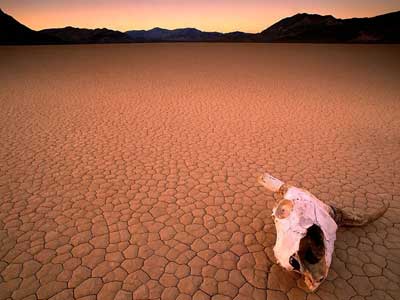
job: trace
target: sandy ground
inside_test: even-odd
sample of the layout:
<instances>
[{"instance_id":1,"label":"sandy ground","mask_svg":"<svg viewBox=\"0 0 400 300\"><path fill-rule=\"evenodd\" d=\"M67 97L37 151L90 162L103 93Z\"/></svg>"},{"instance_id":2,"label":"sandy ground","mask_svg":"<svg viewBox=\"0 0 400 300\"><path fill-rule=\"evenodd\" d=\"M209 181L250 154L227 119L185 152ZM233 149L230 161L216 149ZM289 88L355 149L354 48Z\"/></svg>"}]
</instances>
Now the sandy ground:
<instances>
[{"instance_id":1,"label":"sandy ground","mask_svg":"<svg viewBox=\"0 0 400 300\"><path fill-rule=\"evenodd\" d=\"M233 299L400 299L400 46L247 44L140 44L123 45L0 47L0 299ZM270 215L274 200L271 194L256 183L256 176L265 170L286 181L306 188L322 199L341 207L348 206L371 210L381 206L383 198L391 202L391 207L384 217L365 227L339 230L330 275L315 294L307 293L298 275L286 272L275 264L272 249L275 239L275 231Z\"/></svg>"}]
</instances>

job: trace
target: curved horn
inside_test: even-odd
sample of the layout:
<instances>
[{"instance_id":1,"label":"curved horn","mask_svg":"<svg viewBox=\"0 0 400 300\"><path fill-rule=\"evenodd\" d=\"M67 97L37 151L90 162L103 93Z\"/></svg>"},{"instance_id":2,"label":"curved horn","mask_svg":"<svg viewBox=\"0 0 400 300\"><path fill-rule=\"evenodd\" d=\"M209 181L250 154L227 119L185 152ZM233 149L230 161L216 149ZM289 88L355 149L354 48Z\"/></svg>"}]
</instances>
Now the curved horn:
<instances>
[{"instance_id":1,"label":"curved horn","mask_svg":"<svg viewBox=\"0 0 400 300\"><path fill-rule=\"evenodd\" d=\"M268 173L264 173L264 174L259 176L258 178L258 182L262 185L269 190L273 192L278 192L280 188L284 185L284 182L274 177Z\"/></svg>"},{"instance_id":2,"label":"curved horn","mask_svg":"<svg viewBox=\"0 0 400 300\"><path fill-rule=\"evenodd\" d=\"M373 222L385 214L389 207L389 201L384 201L383 207L370 214L363 214L359 212L354 209L345 208L341 209L332 206L334 214L334 219L338 226L344 226L342 227L351 226L363 226L372 222Z\"/></svg>"}]
</instances>

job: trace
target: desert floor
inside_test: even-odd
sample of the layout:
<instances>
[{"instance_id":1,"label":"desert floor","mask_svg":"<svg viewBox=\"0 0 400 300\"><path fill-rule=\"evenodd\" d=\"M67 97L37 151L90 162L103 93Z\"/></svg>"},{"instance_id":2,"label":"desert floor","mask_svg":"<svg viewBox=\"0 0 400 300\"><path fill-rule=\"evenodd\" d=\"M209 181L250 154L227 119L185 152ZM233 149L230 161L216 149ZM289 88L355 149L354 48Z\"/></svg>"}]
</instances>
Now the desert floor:
<instances>
[{"instance_id":1,"label":"desert floor","mask_svg":"<svg viewBox=\"0 0 400 300\"><path fill-rule=\"evenodd\" d=\"M111 45L0 47L0 299L266 299L400 299L400 46L377 45L197 44ZM275 240L275 229L270 215L275 197L256 182L256 177L265 170L288 182L308 189L321 199L341 207L356 207L367 213L379 209L386 198L391 206L381 219L365 227L339 229L329 277L314 294L307 292L299 276L285 271L275 263L272 250Z\"/></svg>"}]
</instances>

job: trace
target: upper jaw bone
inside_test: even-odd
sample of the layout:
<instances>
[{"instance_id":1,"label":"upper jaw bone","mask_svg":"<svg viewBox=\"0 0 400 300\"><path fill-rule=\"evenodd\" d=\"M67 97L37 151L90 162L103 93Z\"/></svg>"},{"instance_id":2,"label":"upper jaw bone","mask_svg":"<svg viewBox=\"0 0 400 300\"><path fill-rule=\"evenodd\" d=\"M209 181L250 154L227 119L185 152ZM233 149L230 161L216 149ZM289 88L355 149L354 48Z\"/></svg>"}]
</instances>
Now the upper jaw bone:
<instances>
[{"instance_id":1,"label":"upper jaw bone","mask_svg":"<svg viewBox=\"0 0 400 300\"><path fill-rule=\"evenodd\" d=\"M306 285L311 292L314 292L319 287L321 283L317 283L313 282L308 278L306 276L304 281Z\"/></svg>"}]
</instances>

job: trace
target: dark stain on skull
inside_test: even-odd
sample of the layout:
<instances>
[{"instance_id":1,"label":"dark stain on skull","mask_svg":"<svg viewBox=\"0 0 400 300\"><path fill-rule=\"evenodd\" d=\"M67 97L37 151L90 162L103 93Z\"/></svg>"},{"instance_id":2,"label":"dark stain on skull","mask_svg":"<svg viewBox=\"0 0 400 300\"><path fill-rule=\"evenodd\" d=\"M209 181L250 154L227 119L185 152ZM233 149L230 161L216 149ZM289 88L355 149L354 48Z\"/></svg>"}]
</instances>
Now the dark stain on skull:
<instances>
[{"instance_id":1,"label":"dark stain on skull","mask_svg":"<svg viewBox=\"0 0 400 300\"><path fill-rule=\"evenodd\" d=\"M318 283L322 281L325 277L327 269L326 270L325 254L324 235L320 227L315 224L308 228L306 236L301 239L298 254L302 265L304 270L304 275L308 277L307 279L314 283Z\"/></svg>"}]
</instances>

